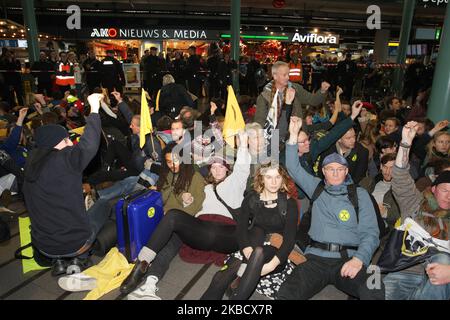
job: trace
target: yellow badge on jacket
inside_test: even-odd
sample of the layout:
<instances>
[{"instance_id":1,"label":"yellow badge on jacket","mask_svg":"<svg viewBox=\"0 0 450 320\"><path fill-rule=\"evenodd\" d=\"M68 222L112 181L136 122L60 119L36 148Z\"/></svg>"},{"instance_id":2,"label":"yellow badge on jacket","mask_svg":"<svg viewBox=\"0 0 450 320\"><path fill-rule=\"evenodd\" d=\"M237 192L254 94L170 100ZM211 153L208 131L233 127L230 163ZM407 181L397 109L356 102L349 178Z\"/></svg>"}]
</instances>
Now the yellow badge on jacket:
<instances>
[{"instance_id":1,"label":"yellow badge on jacket","mask_svg":"<svg viewBox=\"0 0 450 320\"><path fill-rule=\"evenodd\" d=\"M352 157L352 161L355 162L356 162L357 158L357 154L356 154Z\"/></svg>"},{"instance_id":2,"label":"yellow badge on jacket","mask_svg":"<svg viewBox=\"0 0 450 320\"><path fill-rule=\"evenodd\" d=\"M339 214L339 219L344 222L348 221L350 218L350 213L346 210L341 210Z\"/></svg>"}]
</instances>

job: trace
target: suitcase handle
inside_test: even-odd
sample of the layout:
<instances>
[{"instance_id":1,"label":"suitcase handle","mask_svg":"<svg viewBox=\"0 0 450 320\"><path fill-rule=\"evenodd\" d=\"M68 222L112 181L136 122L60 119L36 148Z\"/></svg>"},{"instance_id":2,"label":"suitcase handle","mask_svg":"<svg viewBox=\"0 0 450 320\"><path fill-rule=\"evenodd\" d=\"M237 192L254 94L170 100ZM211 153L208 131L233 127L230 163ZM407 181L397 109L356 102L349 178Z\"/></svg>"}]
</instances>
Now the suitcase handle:
<instances>
[{"instance_id":1,"label":"suitcase handle","mask_svg":"<svg viewBox=\"0 0 450 320\"><path fill-rule=\"evenodd\" d=\"M132 193L124 197L124 201L128 201L127 202L131 201L140 196L150 190L145 189L143 190L139 190Z\"/></svg>"},{"instance_id":2,"label":"suitcase handle","mask_svg":"<svg viewBox=\"0 0 450 320\"><path fill-rule=\"evenodd\" d=\"M130 202L142 195L148 192L150 190L145 189L144 190L140 190L133 193L124 197L124 199L122 207L123 227L123 231L125 243L125 255L127 259L131 262L130 241L130 235L128 218L127 211L128 206Z\"/></svg>"}]
</instances>

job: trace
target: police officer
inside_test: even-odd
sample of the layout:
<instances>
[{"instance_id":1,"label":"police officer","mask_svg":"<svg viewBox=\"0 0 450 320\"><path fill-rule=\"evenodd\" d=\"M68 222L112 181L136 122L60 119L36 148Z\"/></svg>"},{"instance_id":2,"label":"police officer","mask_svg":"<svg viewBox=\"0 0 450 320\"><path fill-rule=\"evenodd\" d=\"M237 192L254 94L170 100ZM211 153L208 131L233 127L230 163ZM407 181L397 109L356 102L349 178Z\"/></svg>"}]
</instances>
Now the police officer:
<instances>
[{"instance_id":1,"label":"police officer","mask_svg":"<svg viewBox=\"0 0 450 320\"><path fill-rule=\"evenodd\" d=\"M312 90L313 92L317 91L320 87L322 82L323 77L323 73L328 69L323 65L323 62L320 54L318 54L315 59L311 64L312 72Z\"/></svg>"},{"instance_id":2,"label":"police officer","mask_svg":"<svg viewBox=\"0 0 450 320\"><path fill-rule=\"evenodd\" d=\"M93 92L95 88L100 86L100 82L101 82L100 76L101 62L97 59L95 54L93 50L88 51L88 58L84 61L83 66L85 70L86 74L86 82L88 87L89 93L93 93Z\"/></svg>"},{"instance_id":3,"label":"police officer","mask_svg":"<svg viewBox=\"0 0 450 320\"><path fill-rule=\"evenodd\" d=\"M289 127L290 137L286 147L286 163L288 171L295 181L311 199L317 198L312 204L311 215L311 224L308 234L310 238L309 244L305 249L306 262L297 266L278 291L277 299L309 299L330 284L350 295L362 299L384 299L384 287L380 280L379 287L368 286L368 274L366 269L369 265L373 255L379 244L379 231L375 209L367 191L354 185L348 174L348 164L346 159L337 153L333 153L325 158L323 164L324 181L313 176L303 169L299 161L297 145L298 133L302 124L302 119L293 116Z\"/></svg>"},{"instance_id":4,"label":"police officer","mask_svg":"<svg viewBox=\"0 0 450 320\"><path fill-rule=\"evenodd\" d=\"M201 87L201 81L199 77L199 74L201 66L200 58L196 53L196 46L190 46L188 52L189 50L189 56L186 67L186 78L188 82L188 91L195 95L196 97L200 97Z\"/></svg>"},{"instance_id":5,"label":"police officer","mask_svg":"<svg viewBox=\"0 0 450 320\"><path fill-rule=\"evenodd\" d=\"M125 84L125 78L121 62L114 58L114 50L107 50L107 57L101 61L101 85L105 88L107 88L109 93L115 91L122 92L122 88Z\"/></svg>"},{"instance_id":6,"label":"police officer","mask_svg":"<svg viewBox=\"0 0 450 320\"><path fill-rule=\"evenodd\" d=\"M148 93L153 99L156 95L156 94L161 87L161 78L160 76L161 66L159 57L157 55L157 47L150 47L150 55L145 58L144 65L144 72L146 73L147 89Z\"/></svg>"}]
</instances>

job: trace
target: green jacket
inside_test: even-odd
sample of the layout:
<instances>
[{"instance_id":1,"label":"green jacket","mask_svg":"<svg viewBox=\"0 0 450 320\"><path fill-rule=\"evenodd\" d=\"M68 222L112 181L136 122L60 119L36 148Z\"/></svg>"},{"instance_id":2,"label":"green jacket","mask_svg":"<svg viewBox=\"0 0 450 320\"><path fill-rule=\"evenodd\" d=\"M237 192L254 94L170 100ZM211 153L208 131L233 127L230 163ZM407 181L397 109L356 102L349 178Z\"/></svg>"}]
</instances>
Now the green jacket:
<instances>
[{"instance_id":1,"label":"green jacket","mask_svg":"<svg viewBox=\"0 0 450 320\"><path fill-rule=\"evenodd\" d=\"M177 195L176 195L174 191L174 187L171 181L176 181L177 175L175 175L171 172L168 173L167 179L167 183L163 186L161 191L163 199L164 207L164 213L172 209L178 209L184 211L189 214L193 216L200 211L203 202L205 198L204 188L205 186L205 182L203 177L200 173L196 171L189 186L188 190L186 190ZM193 203L186 207L183 206L182 194L185 192L190 193L194 199Z\"/></svg>"},{"instance_id":2,"label":"green jacket","mask_svg":"<svg viewBox=\"0 0 450 320\"><path fill-rule=\"evenodd\" d=\"M326 95L319 92L313 94L309 92L299 85L292 82L292 86L296 91L296 95L293 101L292 106L292 115L294 116L303 117L302 108L302 104L314 106L320 105L325 101ZM265 86L262 93L258 96L256 106L256 112L255 117L253 121L259 123L263 128L265 123L268 113L272 103L271 98L271 90L272 86L270 82L269 84Z\"/></svg>"}]
</instances>

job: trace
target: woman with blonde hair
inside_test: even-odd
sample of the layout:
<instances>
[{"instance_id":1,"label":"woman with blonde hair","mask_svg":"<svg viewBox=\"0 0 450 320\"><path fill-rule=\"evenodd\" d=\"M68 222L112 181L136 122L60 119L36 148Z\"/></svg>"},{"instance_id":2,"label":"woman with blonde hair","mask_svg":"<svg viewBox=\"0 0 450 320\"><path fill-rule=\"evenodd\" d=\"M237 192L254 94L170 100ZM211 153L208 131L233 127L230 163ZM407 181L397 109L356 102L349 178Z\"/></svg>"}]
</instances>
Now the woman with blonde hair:
<instances>
[{"instance_id":1,"label":"woman with blonde hair","mask_svg":"<svg viewBox=\"0 0 450 320\"><path fill-rule=\"evenodd\" d=\"M427 148L427 155L425 159L422 167L425 171L425 175L429 175L433 173L434 168L434 164L437 160L444 159L449 159L450 153L450 133L444 131L440 131L435 133L432 140L428 143Z\"/></svg>"}]
</instances>

